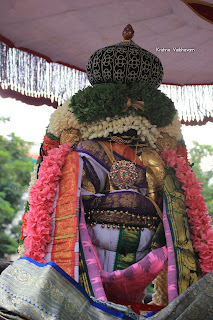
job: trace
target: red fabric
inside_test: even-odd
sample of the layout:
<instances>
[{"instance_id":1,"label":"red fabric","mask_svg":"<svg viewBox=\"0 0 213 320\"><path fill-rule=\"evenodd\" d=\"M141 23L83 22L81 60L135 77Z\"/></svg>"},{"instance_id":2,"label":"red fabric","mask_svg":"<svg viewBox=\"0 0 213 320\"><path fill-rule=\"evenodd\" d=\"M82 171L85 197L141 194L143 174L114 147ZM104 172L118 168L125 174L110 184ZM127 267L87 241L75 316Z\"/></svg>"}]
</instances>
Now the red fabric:
<instances>
[{"instance_id":1,"label":"red fabric","mask_svg":"<svg viewBox=\"0 0 213 320\"><path fill-rule=\"evenodd\" d=\"M9 47L18 49L29 53L44 59L48 62L53 62L64 65L65 66L78 70L83 72L87 72L84 69L80 68L77 67L68 63L67 63L60 61L54 61L50 58L47 56L38 52L27 48L21 47L16 47L13 42L8 39L2 35L0 33L0 41L1 41L7 44Z\"/></svg>"},{"instance_id":2,"label":"red fabric","mask_svg":"<svg viewBox=\"0 0 213 320\"><path fill-rule=\"evenodd\" d=\"M20 240L24 240L24 236L25 238L24 234L24 230L25 230L27 226L26 213L22 216L22 224L21 229Z\"/></svg>"},{"instance_id":3,"label":"red fabric","mask_svg":"<svg viewBox=\"0 0 213 320\"><path fill-rule=\"evenodd\" d=\"M196 119L188 121L187 119L186 121L183 119L181 119L181 124L183 124L187 126L193 126L197 125L200 126L204 125L208 122L213 122L213 117L211 116L204 116L203 120L201 120L197 121Z\"/></svg>"},{"instance_id":4,"label":"red fabric","mask_svg":"<svg viewBox=\"0 0 213 320\"><path fill-rule=\"evenodd\" d=\"M144 294L145 289L156 277L159 273L163 270L164 264L168 256L167 249L164 245L164 247L154 250L149 253L142 259L136 263L123 270L117 270L111 273L101 270L100 273L108 300L118 300L122 294L123 299L127 301L141 301Z\"/></svg>"},{"instance_id":5,"label":"red fabric","mask_svg":"<svg viewBox=\"0 0 213 320\"><path fill-rule=\"evenodd\" d=\"M123 305L127 306L133 310L136 313L140 315L141 312L146 312L159 311L166 307L167 306L160 306L152 304L147 304L139 303L128 301L129 302L125 301L117 300L112 300L112 302Z\"/></svg>"},{"instance_id":6,"label":"red fabric","mask_svg":"<svg viewBox=\"0 0 213 320\"><path fill-rule=\"evenodd\" d=\"M205 19L209 20L209 21L213 22L213 8L209 3L209 6L206 2L206 4L198 3L193 3L187 2L188 6L192 8L197 14Z\"/></svg>"},{"instance_id":7,"label":"red fabric","mask_svg":"<svg viewBox=\"0 0 213 320\"><path fill-rule=\"evenodd\" d=\"M19 92L9 89L11 88L6 89L2 89L0 86L0 96L3 98L12 98L20 101L27 104L36 106L47 105L57 109L58 105L56 101L52 102L51 101L50 99L41 97L40 98L28 96L24 95Z\"/></svg>"}]
</instances>

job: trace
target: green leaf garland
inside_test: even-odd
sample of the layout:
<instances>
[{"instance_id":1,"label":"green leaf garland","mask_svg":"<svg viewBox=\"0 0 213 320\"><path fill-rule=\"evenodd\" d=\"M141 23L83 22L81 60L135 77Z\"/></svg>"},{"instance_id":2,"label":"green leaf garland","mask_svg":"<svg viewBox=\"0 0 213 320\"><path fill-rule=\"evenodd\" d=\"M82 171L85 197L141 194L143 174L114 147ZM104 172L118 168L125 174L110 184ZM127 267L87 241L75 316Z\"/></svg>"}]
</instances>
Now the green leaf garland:
<instances>
[{"instance_id":1,"label":"green leaf garland","mask_svg":"<svg viewBox=\"0 0 213 320\"><path fill-rule=\"evenodd\" d=\"M89 122L106 119L106 117L123 116L130 113L133 109L138 115L146 117L153 125L157 125L157 127L165 127L171 123L177 111L175 110L174 103L162 92L150 84L146 83L135 83L129 84L115 83L107 83L103 84L100 84L89 87L79 91L72 98L69 106L72 107L73 112L80 123ZM136 110L131 106L124 114L123 110L125 109L128 98L132 101L144 101L144 110Z\"/></svg>"},{"instance_id":2,"label":"green leaf garland","mask_svg":"<svg viewBox=\"0 0 213 320\"><path fill-rule=\"evenodd\" d=\"M46 134L45 135L52 140L54 140L59 141L60 139L60 137L57 137L47 130L49 129L47 127Z\"/></svg>"}]
</instances>

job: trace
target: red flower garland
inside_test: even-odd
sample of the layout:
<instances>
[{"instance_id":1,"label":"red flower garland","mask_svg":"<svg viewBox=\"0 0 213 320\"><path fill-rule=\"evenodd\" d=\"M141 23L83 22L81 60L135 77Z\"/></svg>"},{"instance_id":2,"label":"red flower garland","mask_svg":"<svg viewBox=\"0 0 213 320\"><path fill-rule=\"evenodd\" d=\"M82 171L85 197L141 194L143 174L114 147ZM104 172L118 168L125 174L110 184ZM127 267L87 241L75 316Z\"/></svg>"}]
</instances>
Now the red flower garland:
<instances>
[{"instance_id":1,"label":"red flower garland","mask_svg":"<svg viewBox=\"0 0 213 320\"><path fill-rule=\"evenodd\" d=\"M25 255L41 263L47 263L44 259L45 252L47 244L52 240L50 236L52 229L52 225L50 215L54 212L52 207L57 189L57 185L62 173L61 172L65 161L65 157L68 152L71 151L71 144L67 143L49 151L47 156L45 156L41 165L38 179L32 187L30 191L30 210L25 214L26 223L26 227L24 230L26 237L24 240L24 245L26 249Z\"/></svg>"},{"instance_id":2,"label":"red flower garland","mask_svg":"<svg viewBox=\"0 0 213 320\"><path fill-rule=\"evenodd\" d=\"M199 256L200 267L204 275L212 271L213 269L213 232L211 224L211 217L207 214L208 212L207 207L204 201L205 199L201 194L201 182L196 180L196 176L187 162L184 158L180 156L173 150L164 149L161 154L162 159L166 161L169 165L171 167L175 169L177 178L181 183L184 191L185 197L185 203L188 209L186 209L189 221L192 241L195 251L198 252Z\"/></svg>"}]
</instances>

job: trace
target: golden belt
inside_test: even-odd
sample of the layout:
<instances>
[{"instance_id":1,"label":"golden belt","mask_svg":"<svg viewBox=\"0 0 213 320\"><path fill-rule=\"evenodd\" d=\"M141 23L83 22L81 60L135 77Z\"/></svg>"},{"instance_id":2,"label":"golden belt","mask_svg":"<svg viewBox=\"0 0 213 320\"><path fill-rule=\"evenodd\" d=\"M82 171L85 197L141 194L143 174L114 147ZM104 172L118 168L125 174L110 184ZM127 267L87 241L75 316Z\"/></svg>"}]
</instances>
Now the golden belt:
<instances>
[{"instance_id":1,"label":"golden belt","mask_svg":"<svg viewBox=\"0 0 213 320\"><path fill-rule=\"evenodd\" d=\"M155 216L151 216L147 215L146 216L128 212L129 211L107 210L94 210L96 209L88 211L85 215L86 221L92 226L99 224L104 228L106 224L107 228L108 228L112 225L113 229L117 227L117 229L124 228L122 229L128 228L128 230L144 230L144 228L148 228L152 230L156 230L159 223L159 218Z\"/></svg>"}]
</instances>

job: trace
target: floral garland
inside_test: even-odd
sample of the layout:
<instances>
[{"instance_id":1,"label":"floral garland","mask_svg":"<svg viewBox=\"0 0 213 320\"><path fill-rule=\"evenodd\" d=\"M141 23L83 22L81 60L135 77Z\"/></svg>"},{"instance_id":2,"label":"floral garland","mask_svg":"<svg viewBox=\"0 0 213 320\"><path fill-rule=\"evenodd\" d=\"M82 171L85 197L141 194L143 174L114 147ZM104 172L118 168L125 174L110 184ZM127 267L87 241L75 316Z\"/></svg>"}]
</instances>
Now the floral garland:
<instances>
[{"instance_id":1,"label":"floral garland","mask_svg":"<svg viewBox=\"0 0 213 320\"><path fill-rule=\"evenodd\" d=\"M67 100L63 105L58 107L56 111L51 115L49 125L47 131L57 137L60 137L62 131L69 128L73 127L77 129L80 129L81 125L80 126L74 114L69 106L70 100Z\"/></svg>"},{"instance_id":2,"label":"floral garland","mask_svg":"<svg viewBox=\"0 0 213 320\"><path fill-rule=\"evenodd\" d=\"M92 87L90 86L78 91L71 99L70 105L80 124L81 123L94 121L103 121L109 114L113 117L117 116L122 117L124 110L128 115L131 109L127 108L128 100L134 102L138 101L143 103L143 107L136 108L136 114L147 118L151 124L156 125L159 127L163 127L169 125L172 121L177 111L175 110L174 103L162 92L149 83L137 83L133 82L128 84L118 83L109 83L97 84Z\"/></svg>"},{"instance_id":3,"label":"floral garland","mask_svg":"<svg viewBox=\"0 0 213 320\"><path fill-rule=\"evenodd\" d=\"M66 155L71 149L70 143L67 143L49 151L48 156L44 157L39 173L39 177L30 190L30 210L25 214L26 226L24 233L25 237L24 242L24 247L26 248L25 255L28 256L41 263L45 263L44 257L47 244L52 240L50 236L52 229L52 225L50 216L53 212L52 206L57 189L57 184L61 177L62 168L64 164Z\"/></svg>"},{"instance_id":4,"label":"floral garland","mask_svg":"<svg viewBox=\"0 0 213 320\"><path fill-rule=\"evenodd\" d=\"M178 114L176 114L173 119L172 123L165 127L161 128L159 128L161 134L162 133L166 133L170 136L172 137L176 137L177 142L178 141L183 140L183 137L181 129L181 123L179 119Z\"/></svg>"},{"instance_id":5,"label":"floral garland","mask_svg":"<svg viewBox=\"0 0 213 320\"><path fill-rule=\"evenodd\" d=\"M59 146L60 142L58 138L58 140L55 140L50 138L46 135L45 135L43 140L43 144L42 142L40 150L40 155L39 155L37 163L38 162L42 162L44 156L48 155L49 150L51 150Z\"/></svg>"},{"instance_id":6,"label":"floral garland","mask_svg":"<svg viewBox=\"0 0 213 320\"><path fill-rule=\"evenodd\" d=\"M207 207L204 201L205 199L201 194L201 182L197 181L194 173L191 168L187 162L183 157L179 157L175 151L173 150L164 149L161 155L162 159L166 161L169 165L171 167L175 169L177 178L181 183L184 191L185 197L185 203L187 207L186 211L188 216L190 227L192 243L195 250L199 255L200 267L204 275L212 271L213 269L213 231L211 225L211 217L207 214L208 212Z\"/></svg>"},{"instance_id":7,"label":"floral garland","mask_svg":"<svg viewBox=\"0 0 213 320\"><path fill-rule=\"evenodd\" d=\"M60 142L49 138L50 137L44 136L43 143L41 144L41 148L43 151L44 155L48 155L49 151L59 146ZM35 183L36 182L39 168L39 165L42 161L41 156L40 154L37 160L37 163L35 164L34 165L33 171L30 174L31 177L28 189L28 195L27 199L29 202L30 191L32 187Z\"/></svg>"},{"instance_id":8,"label":"floral garland","mask_svg":"<svg viewBox=\"0 0 213 320\"><path fill-rule=\"evenodd\" d=\"M79 129L83 139L87 139L91 140L97 138L106 137L113 133L113 134L126 132L130 129L135 129L138 135L141 139L143 141L147 140L152 148L156 148L155 142L161 137L161 133L167 133L169 136L174 137L179 141L184 140L181 131L181 124L178 118L178 115L175 116L172 122L169 126L163 128L159 128L155 125L152 125L146 118L139 115L136 115L134 111L128 115L120 116L116 116L112 118L108 117L102 121L95 121L88 123L79 124L74 113L73 113L71 108L69 108L69 100L68 100L54 112L51 116L49 125L47 130L47 134L54 135L55 139L59 139L63 130L72 128Z\"/></svg>"},{"instance_id":9,"label":"floral garland","mask_svg":"<svg viewBox=\"0 0 213 320\"><path fill-rule=\"evenodd\" d=\"M103 121L96 121L91 123L84 127L82 126L80 130L83 139L87 139L92 140L96 138L104 137L108 137L111 133L115 134L119 133L121 134L131 129L135 129L139 138L143 141L147 139L151 147L156 148L155 142L160 135L159 131L155 125L153 125L144 117L130 113L132 114L121 117L117 116L113 118L108 117Z\"/></svg>"}]
</instances>

